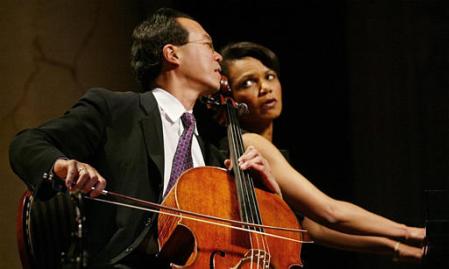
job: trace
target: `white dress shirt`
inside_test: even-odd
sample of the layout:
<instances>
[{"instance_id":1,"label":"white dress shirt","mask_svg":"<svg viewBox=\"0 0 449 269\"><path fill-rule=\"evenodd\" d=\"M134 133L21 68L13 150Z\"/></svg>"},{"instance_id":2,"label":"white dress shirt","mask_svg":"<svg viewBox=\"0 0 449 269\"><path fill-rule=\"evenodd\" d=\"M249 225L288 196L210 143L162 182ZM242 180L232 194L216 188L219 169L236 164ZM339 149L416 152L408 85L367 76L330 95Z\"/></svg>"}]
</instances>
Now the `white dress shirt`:
<instances>
[{"instance_id":1,"label":"white dress shirt","mask_svg":"<svg viewBox=\"0 0 449 269\"><path fill-rule=\"evenodd\" d=\"M161 116L163 132L164 150L164 182L163 193L165 193L169 180L172 167L173 158L176 150L179 139L184 129L181 119L181 117L185 111L191 113L194 111L187 111L178 99L166 91L160 88L157 88L152 91L157 101ZM202 166L206 165L197 139L198 132L196 124L192 144L192 153L193 167Z\"/></svg>"}]
</instances>

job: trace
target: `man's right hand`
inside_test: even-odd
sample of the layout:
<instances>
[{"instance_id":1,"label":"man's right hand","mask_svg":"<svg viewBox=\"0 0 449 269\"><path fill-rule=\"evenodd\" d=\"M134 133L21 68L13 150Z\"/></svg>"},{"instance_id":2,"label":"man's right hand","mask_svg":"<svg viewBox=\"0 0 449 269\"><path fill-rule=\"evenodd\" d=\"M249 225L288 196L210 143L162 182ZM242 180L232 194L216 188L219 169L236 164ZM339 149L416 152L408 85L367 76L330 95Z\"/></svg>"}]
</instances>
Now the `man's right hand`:
<instances>
[{"instance_id":1,"label":"man's right hand","mask_svg":"<svg viewBox=\"0 0 449 269\"><path fill-rule=\"evenodd\" d=\"M71 191L80 191L84 193L89 193L90 197L95 197L101 194L101 192L105 189L106 185L106 180L101 176L97 170L88 164L73 160L61 159L57 159L54 165L53 170L56 176L64 180L67 188Z\"/></svg>"}]
</instances>

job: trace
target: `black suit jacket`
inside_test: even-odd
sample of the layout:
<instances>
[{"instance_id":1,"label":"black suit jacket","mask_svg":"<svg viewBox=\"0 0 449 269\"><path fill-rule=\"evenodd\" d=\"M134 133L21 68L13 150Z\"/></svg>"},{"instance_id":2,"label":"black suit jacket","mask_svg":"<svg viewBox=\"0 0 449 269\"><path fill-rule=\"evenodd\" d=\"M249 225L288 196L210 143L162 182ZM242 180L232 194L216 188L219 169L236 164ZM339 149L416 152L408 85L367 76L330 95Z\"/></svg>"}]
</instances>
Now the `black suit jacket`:
<instances>
[{"instance_id":1,"label":"black suit jacket","mask_svg":"<svg viewBox=\"0 0 449 269\"><path fill-rule=\"evenodd\" d=\"M13 170L39 197L46 198L52 195L51 184L43 179L42 175L52 169L53 164L57 158L64 157L88 163L97 169L107 181L107 190L160 203L163 186L164 156L162 125L157 103L152 93L116 92L98 88L89 90L72 108L61 117L50 121L37 128L23 131L16 136L10 146L10 160ZM90 261L102 264L116 262L133 250L140 242L153 224L153 216L146 212L109 205L94 201L86 201L87 232ZM200 145L207 165L222 166L224 158L217 149L199 138Z\"/></svg>"}]
</instances>

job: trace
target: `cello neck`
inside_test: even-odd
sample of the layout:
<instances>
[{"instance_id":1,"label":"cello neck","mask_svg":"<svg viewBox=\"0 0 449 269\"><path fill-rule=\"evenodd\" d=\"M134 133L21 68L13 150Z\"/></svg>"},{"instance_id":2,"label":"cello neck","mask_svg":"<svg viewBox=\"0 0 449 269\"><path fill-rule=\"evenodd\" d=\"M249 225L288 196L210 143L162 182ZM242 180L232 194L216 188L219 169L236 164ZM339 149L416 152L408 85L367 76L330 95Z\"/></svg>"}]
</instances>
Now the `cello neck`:
<instances>
[{"instance_id":1,"label":"cello neck","mask_svg":"<svg viewBox=\"0 0 449 269\"><path fill-rule=\"evenodd\" d=\"M238 159L244 152L244 146L242 136L242 131L239 125L236 106L230 98L226 102L226 111L228 122L227 131L230 156L233 166L234 177L236 185L236 189L239 205L241 220L249 223L262 224L260 213L255 193L254 182L248 171L242 171L238 165Z\"/></svg>"}]
</instances>

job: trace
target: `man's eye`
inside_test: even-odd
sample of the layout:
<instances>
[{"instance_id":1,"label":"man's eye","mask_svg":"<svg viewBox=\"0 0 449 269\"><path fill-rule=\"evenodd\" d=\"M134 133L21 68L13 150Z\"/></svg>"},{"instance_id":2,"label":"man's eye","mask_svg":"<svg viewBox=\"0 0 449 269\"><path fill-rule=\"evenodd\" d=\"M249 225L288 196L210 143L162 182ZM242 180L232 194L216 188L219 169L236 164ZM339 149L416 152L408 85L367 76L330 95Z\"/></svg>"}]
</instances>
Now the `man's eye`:
<instances>
[{"instance_id":1,"label":"man's eye","mask_svg":"<svg viewBox=\"0 0 449 269\"><path fill-rule=\"evenodd\" d=\"M214 51L214 47L212 42L208 42L207 44L212 51Z\"/></svg>"},{"instance_id":2,"label":"man's eye","mask_svg":"<svg viewBox=\"0 0 449 269\"><path fill-rule=\"evenodd\" d=\"M207 46L211 51L215 51L214 46L212 42L203 42L205 43L201 43Z\"/></svg>"}]
</instances>

